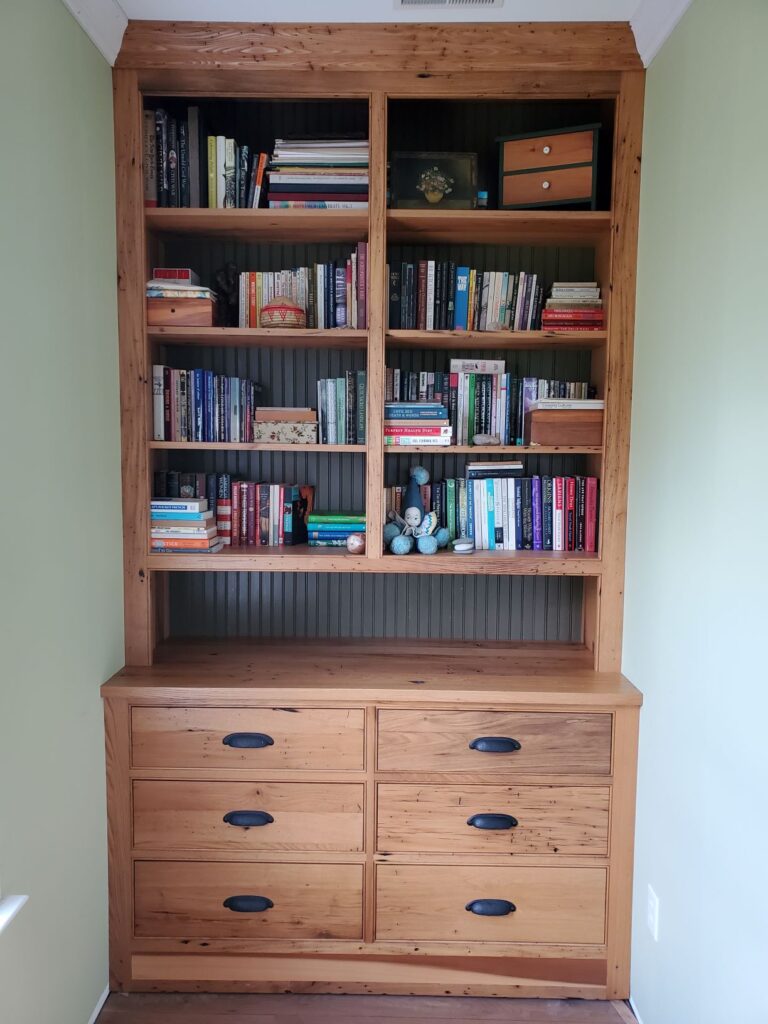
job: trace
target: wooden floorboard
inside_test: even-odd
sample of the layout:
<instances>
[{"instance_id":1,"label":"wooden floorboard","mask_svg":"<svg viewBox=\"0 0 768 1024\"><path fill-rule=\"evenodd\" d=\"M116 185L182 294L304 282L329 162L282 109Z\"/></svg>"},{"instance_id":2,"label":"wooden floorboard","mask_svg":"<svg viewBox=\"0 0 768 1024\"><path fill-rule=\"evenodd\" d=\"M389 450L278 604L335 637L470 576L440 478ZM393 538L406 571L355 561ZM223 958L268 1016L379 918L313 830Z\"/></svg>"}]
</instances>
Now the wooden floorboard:
<instances>
[{"instance_id":1,"label":"wooden floorboard","mask_svg":"<svg viewBox=\"0 0 768 1024\"><path fill-rule=\"evenodd\" d=\"M499 999L422 997L309 995L113 994L109 998L96 1024L349 1024L363 1020L372 1024L488 1024L494 1022L509 1024L624 1024L635 1019L625 1004L576 1000Z\"/></svg>"}]
</instances>

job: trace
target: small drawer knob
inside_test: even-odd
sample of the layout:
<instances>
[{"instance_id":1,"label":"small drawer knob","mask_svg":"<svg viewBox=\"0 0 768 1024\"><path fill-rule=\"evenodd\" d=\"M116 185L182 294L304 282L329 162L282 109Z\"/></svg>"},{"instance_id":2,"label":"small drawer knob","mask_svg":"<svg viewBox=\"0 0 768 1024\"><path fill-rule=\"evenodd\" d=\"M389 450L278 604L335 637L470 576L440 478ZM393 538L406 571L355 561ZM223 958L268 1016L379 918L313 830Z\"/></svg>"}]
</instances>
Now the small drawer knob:
<instances>
[{"instance_id":1,"label":"small drawer knob","mask_svg":"<svg viewBox=\"0 0 768 1024\"><path fill-rule=\"evenodd\" d=\"M551 184L549 180L544 180L542 183L542 189L546 190L550 190Z\"/></svg>"},{"instance_id":2,"label":"small drawer knob","mask_svg":"<svg viewBox=\"0 0 768 1024\"><path fill-rule=\"evenodd\" d=\"M551 150L551 146L549 145L545 145L542 150L545 155L546 155L550 154Z\"/></svg>"}]
</instances>

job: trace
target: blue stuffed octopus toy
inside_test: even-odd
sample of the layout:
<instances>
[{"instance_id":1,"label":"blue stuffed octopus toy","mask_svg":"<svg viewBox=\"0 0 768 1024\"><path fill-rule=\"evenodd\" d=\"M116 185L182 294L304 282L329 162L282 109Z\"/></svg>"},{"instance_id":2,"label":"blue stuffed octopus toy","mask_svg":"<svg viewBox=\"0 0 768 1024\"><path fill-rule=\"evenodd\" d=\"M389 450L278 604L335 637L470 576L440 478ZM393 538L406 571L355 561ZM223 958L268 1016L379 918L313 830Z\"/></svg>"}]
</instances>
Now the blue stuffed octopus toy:
<instances>
[{"instance_id":1,"label":"blue stuffed octopus toy","mask_svg":"<svg viewBox=\"0 0 768 1024\"><path fill-rule=\"evenodd\" d=\"M423 466L413 466L410 471L410 479L403 496L403 514L392 511L388 514L389 521L384 528L384 546L394 555L407 555L415 549L422 554L435 554L439 549L447 547L449 540L449 531L439 526L436 512L425 513L421 489L430 479L428 471Z\"/></svg>"}]
</instances>

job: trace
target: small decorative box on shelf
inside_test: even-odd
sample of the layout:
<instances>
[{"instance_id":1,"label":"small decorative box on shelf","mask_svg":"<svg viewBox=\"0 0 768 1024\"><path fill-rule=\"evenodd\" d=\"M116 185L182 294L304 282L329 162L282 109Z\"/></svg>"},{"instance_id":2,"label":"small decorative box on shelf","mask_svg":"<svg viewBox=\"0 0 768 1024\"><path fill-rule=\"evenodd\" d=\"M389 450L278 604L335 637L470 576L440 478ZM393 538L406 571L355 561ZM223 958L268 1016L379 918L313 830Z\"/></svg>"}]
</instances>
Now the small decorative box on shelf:
<instances>
[{"instance_id":1,"label":"small decorative box on shelf","mask_svg":"<svg viewBox=\"0 0 768 1024\"><path fill-rule=\"evenodd\" d=\"M531 445L592 446L602 445L603 423L603 410L594 408L576 409L550 409L545 408L532 410L526 417L525 444Z\"/></svg>"},{"instance_id":2,"label":"small decorative box on shelf","mask_svg":"<svg viewBox=\"0 0 768 1024\"><path fill-rule=\"evenodd\" d=\"M147 326L167 326L210 327L214 325L215 303L214 299L162 298L147 298Z\"/></svg>"},{"instance_id":3,"label":"small decorative box on shelf","mask_svg":"<svg viewBox=\"0 0 768 1024\"><path fill-rule=\"evenodd\" d=\"M269 420L261 421L257 419L254 424L254 441L260 443L291 444L309 444L318 442L318 428L317 421L311 422L300 422L281 420Z\"/></svg>"},{"instance_id":4,"label":"small decorative box on shelf","mask_svg":"<svg viewBox=\"0 0 768 1024\"><path fill-rule=\"evenodd\" d=\"M587 204L592 211L596 208L596 171L599 127L598 123L578 127L500 137L499 208L504 210Z\"/></svg>"}]
</instances>

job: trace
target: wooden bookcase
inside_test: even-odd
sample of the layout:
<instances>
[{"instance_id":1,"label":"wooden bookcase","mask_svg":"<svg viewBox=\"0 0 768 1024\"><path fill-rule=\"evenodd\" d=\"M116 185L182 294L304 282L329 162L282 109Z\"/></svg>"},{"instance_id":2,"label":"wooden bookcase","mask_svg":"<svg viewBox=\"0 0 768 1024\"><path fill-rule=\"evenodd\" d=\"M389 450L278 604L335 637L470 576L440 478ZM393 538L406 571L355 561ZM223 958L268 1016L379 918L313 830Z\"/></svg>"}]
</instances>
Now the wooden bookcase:
<instances>
[{"instance_id":1,"label":"wooden bookcase","mask_svg":"<svg viewBox=\"0 0 768 1024\"><path fill-rule=\"evenodd\" d=\"M432 991L617 997L627 995L636 729L639 696L620 676L636 252L644 75L628 25L611 24L409 26L280 26L130 22L114 72L125 586L126 671L106 686L110 783L111 921L113 987L341 991ZM276 942L271 961L247 962L248 942L214 942L209 975L190 965L168 974L165 939L135 937L134 875L142 858L132 847L130 820L138 782L151 776L136 759L136 707L171 708L275 702L281 697L298 707L359 705L365 746L364 776L346 772L364 787L366 806L363 849L364 941L390 961L391 974L327 968L326 951L352 957L349 943ZM441 943L426 943L422 951L437 958L411 977L393 965L407 949L396 941L377 943L373 892L377 869L374 808L379 783L374 748L382 749L382 709L413 701L407 660L427 657L424 706L523 711L611 715L611 761L594 769L612 788L610 830L593 870L607 872L605 940L586 947L564 941L559 945L487 943L493 981L482 982L482 971L439 967ZM531 353L588 352L592 379L606 403L603 444L586 448L505 448L501 453L571 458L600 480L600 532L598 553L502 552L396 557L382 551L383 491L395 462L409 457L384 451L383 406L386 360L468 350ZM290 682L284 659L296 658L296 647L266 643L255 657L238 644L169 648L172 576L202 572L576 578L582 587L580 642L569 644L492 645L347 644L337 664L327 647L305 654L304 672L325 665L328 691ZM142 174L142 113L145 97L227 101L367 103L370 146L369 211L144 209ZM432 211L388 209L386 169L396 110L408 103L561 104L564 125L571 107L598 103L609 122L607 201L598 211ZM149 552L149 502L153 466L181 450L209 458L258 458L295 452L314 460L363 458L368 551L360 557L339 549L279 548L230 549L213 556ZM346 358L364 358L369 386L366 446L181 444L151 441L151 366L164 346L201 352L279 350L303 353L338 351ZM164 246L203 253L206 246L354 244L369 242L369 323L366 331L146 327L144 291L149 269ZM607 304L606 330L588 335L388 331L385 268L392 247L511 246L588 250ZM309 959L287 982L275 962L293 953ZM215 695L205 681L214 662L226 675ZM529 966L540 955L559 965L551 977ZM271 683L260 692L255 664L263 657ZM450 678L457 671L481 674L463 688ZM404 781L446 781L426 768ZM555 771L538 770L541 783L560 782ZM589 766L574 780L594 785ZM470 962L481 944L461 945ZM462 458L474 450L464 446L448 452ZM400 928L390 914L390 938ZM419 453L429 468L433 453Z\"/></svg>"}]
</instances>

